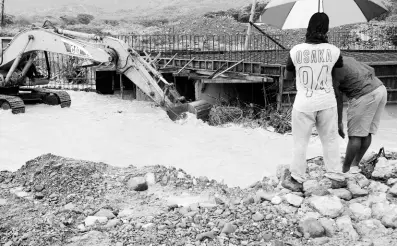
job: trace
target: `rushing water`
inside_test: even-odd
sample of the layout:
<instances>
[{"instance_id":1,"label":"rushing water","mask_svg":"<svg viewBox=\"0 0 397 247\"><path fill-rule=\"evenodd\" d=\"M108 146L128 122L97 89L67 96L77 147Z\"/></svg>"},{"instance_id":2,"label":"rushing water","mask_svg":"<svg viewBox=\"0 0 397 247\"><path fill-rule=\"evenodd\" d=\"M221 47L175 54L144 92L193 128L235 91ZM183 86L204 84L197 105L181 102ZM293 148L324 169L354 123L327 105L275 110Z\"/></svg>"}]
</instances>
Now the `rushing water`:
<instances>
[{"instance_id":1,"label":"rushing water","mask_svg":"<svg viewBox=\"0 0 397 247\"><path fill-rule=\"evenodd\" d=\"M117 96L105 96L94 93L78 92L71 91L72 107L62 109L58 106L38 105L27 105L25 114L12 115L9 111L0 111L0 169L14 171L21 167L26 161L46 153L51 153L72 158L104 162L116 166L127 166L131 164L137 166L154 165L158 164L180 168L195 176L204 176L224 182L230 186L238 186L245 187L260 179L265 175L273 175L278 164L291 162L292 136L282 135L263 129L247 129L236 126L231 126L222 128L209 126L193 116L182 122L172 122L161 109L153 107L150 103L124 100L120 100ZM385 114L379 135L374 138L372 149L377 150L383 145L388 150L397 148L397 128L396 111L391 107ZM319 138L312 138L308 152L308 158L322 154ZM342 153L345 148L345 140L340 139Z\"/></svg>"}]
</instances>

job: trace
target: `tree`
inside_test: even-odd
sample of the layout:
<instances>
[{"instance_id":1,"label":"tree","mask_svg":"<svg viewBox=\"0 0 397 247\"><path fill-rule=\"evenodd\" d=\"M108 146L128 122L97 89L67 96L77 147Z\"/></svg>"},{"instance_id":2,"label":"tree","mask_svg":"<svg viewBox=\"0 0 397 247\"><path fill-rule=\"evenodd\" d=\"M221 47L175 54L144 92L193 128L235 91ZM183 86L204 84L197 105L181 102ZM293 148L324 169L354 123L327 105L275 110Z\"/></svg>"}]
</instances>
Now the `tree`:
<instances>
[{"instance_id":1,"label":"tree","mask_svg":"<svg viewBox=\"0 0 397 247\"><path fill-rule=\"evenodd\" d=\"M5 0L2 0L1 7L2 10L1 15L1 26L4 26L4 6Z\"/></svg>"},{"instance_id":2,"label":"tree","mask_svg":"<svg viewBox=\"0 0 397 247\"><path fill-rule=\"evenodd\" d=\"M93 19L94 21L94 16L87 14L78 14L77 17L78 21L82 24L88 25Z\"/></svg>"}]
</instances>

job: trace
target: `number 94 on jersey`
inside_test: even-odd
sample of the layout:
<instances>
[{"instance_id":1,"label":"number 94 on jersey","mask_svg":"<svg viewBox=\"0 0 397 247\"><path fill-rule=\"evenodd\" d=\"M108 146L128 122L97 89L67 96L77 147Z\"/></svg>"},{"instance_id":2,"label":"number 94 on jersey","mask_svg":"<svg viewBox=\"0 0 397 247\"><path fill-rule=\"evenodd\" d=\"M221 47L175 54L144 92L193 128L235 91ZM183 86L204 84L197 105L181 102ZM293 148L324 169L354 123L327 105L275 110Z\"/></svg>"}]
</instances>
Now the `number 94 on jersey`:
<instances>
[{"instance_id":1,"label":"number 94 on jersey","mask_svg":"<svg viewBox=\"0 0 397 247\"><path fill-rule=\"evenodd\" d=\"M329 76L329 66L327 65L323 65L319 73L314 73L313 68L309 66L301 66L298 72L299 82L303 87L307 89L307 93L306 96L310 98L313 94L313 90L323 90L327 93L331 92L332 84L330 85L328 80Z\"/></svg>"}]
</instances>

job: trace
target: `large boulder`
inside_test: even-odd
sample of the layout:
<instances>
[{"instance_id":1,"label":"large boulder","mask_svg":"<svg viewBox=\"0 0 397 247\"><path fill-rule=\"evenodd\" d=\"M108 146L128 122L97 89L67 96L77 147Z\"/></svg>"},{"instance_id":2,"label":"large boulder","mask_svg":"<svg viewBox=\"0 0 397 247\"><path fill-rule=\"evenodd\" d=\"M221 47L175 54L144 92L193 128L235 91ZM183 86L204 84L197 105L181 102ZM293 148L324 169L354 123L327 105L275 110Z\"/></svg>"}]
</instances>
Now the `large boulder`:
<instances>
[{"instance_id":1,"label":"large boulder","mask_svg":"<svg viewBox=\"0 0 397 247\"><path fill-rule=\"evenodd\" d=\"M127 187L133 190L138 191L144 191L148 189L148 184L145 178L143 177L132 177L134 178L130 178L127 183Z\"/></svg>"},{"instance_id":2,"label":"large boulder","mask_svg":"<svg viewBox=\"0 0 397 247\"><path fill-rule=\"evenodd\" d=\"M372 174L372 178L382 180L386 181L388 179L393 178L397 178L397 161L388 161L386 158L382 157L380 158L379 158L377 163Z\"/></svg>"},{"instance_id":3,"label":"large boulder","mask_svg":"<svg viewBox=\"0 0 397 247\"><path fill-rule=\"evenodd\" d=\"M382 202L386 202L387 200L387 194L383 192L374 192L376 193L371 193L368 197L368 198L365 203L367 206L371 206L376 203Z\"/></svg>"},{"instance_id":4,"label":"large boulder","mask_svg":"<svg viewBox=\"0 0 397 247\"><path fill-rule=\"evenodd\" d=\"M353 203L349 205L349 208L352 214L352 218L357 221L360 221L370 219L372 212L371 208L365 206L359 203Z\"/></svg>"},{"instance_id":5,"label":"large boulder","mask_svg":"<svg viewBox=\"0 0 397 247\"><path fill-rule=\"evenodd\" d=\"M354 228L350 217L346 215L343 216L336 219L336 224L339 231L347 234L350 240L355 241L357 241L360 237L359 235Z\"/></svg>"},{"instance_id":6,"label":"large boulder","mask_svg":"<svg viewBox=\"0 0 397 247\"><path fill-rule=\"evenodd\" d=\"M303 190L305 194L306 197L313 196L311 195L323 196L329 194L329 193L326 186L322 186L317 180L308 180L303 183ZM332 185L328 186L331 187L331 186Z\"/></svg>"},{"instance_id":7,"label":"large boulder","mask_svg":"<svg viewBox=\"0 0 397 247\"><path fill-rule=\"evenodd\" d=\"M376 181L371 181L370 185L368 187L369 192L373 193L376 192L382 192L384 193L388 191L389 189L390 188L386 185L380 182Z\"/></svg>"},{"instance_id":8,"label":"large boulder","mask_svg":"<svg viewBox=\"0 0 397 247\"><path fill-rule=\"evenodd\" d=\"M353 198L361 197L366 196L370 193L367 190L363 189L354 181L349 181L347 182L347 186L348 190L352 193Z\"/></svg>"},{"instance_id":9,"label":"large boulder","mask_svg":"<svg viewBox=\"0 0 397 247\"><path fill-rule=\"evenodd\" d=\"M285 195L284 198L286 202L287 202L293 206L298 207L302 204L304 199L301 197L297 195L293 194L290 193L290 194Z\"/></svg>"},{"instance_id":10,"label":"large boulder","mask_svg":"<svg viewBox=\"0 0 397 247\"><path fill-rule=\"evenodd\" d=\"M321 223L316 219L312 218L310 218L300 222L299 225L298 230L303 234L305 238L316 238L325 236L325 230Z\"/></svg>"},{"instance_id":11,"label":"large boulder","mask_svg":"<svg viewBox=\"0 0 397 247\"><path fill-rule=\"evenodd\" d=\"M352 199L352 194L349 190L342 188L338 189L330 189L328 190L332 196L333 195L334 195L341 199L348 201Z\"/></svg>"},{"instance_id":12,"label":"large boulder","mask_svg":"<svg viewBox=\"0 0 397 247\"><path fill-rule=\"evenodd\" d=\"M97 223L105 223L109 220L108 219L107 217L91 216L89 216L83 221L85 222L85 226L92 226L96 224Z\"/></svg>"},{"instance_id":13,"label":"large boulder","mask_svg":"<svg viewBox=\"0 0 397 247\"><path fill-rule=\"evenodd\" d=\"M313 197L309 199L309 204L321 214L326 217L333 218L335 218L341 215L344 209L343 205L338 197L334 196L313 196Z\"/></svg>"},{"instance_id":14,"label":"large boulder","mask_svg":"<svg viewBox=\"0 0 397 247\"><path fill-rule=\"evenodd\" d=\"M382 217L381 222L385 227L389 228L393 228L393 229L397 228L397 213L390 213L392 214L387 214Z\"/></svg>"},{"instance_id":15,"label":"large boulder","mask_svg":"<svg viewBox=\"0 0 397 247\"><path fill-rule=\"evenodd\" d=\"M379 220L375 219L368 219L370 220L366 220L358 222L355 226L356 229L359 234L370 238L375 238L384 236L387 232L387 230L383 224Z\"/></svg>"},{"instance_id":16,"label":"large boulder","mask_svg":"<svg viewBox=\"0 0 397 247\"><path fill-rule=\"evenodd\" d=\"M384 216L393 212L394 211L392 205L387 201L383 201L385 202L379 202L372 204L372 217L376 219L381 220Z\"/></svg>"},{"instance_id":17,"label":"large boulder","mask_svg":"<svg viewBox=\"0 0 397 247\"><path fill-rule=\"evenodd\" d=\"M336 224L335 220L327 218L320 218L319 221L325 230L326 235L327 237L331 237L335 234L336 230Z\"/></svg>"},{"instance_id":18,"label":"large boulder","mask_svg":"<svg viewBox=\"0 0 397 247\"><path fill-rule=\"evenodd\" d=\"M262 189L261 189L256 192L256 197L257 197L262 201L269 201L269 202L275 197L276 193L272 192L265 191Z\"/></svg>"},{"instance_id":19,"label":"large boulder","mask_svg":"<svg viewBox=\"0 0 397 247\"><path fill-rule=\"evenodd\" d=\"M111 210L107 209L104 209L104 208L100 210L93 216L102 217L108 217L106 218L111 219L115 218L115 216Z\"/></svg>"}]
</instances>

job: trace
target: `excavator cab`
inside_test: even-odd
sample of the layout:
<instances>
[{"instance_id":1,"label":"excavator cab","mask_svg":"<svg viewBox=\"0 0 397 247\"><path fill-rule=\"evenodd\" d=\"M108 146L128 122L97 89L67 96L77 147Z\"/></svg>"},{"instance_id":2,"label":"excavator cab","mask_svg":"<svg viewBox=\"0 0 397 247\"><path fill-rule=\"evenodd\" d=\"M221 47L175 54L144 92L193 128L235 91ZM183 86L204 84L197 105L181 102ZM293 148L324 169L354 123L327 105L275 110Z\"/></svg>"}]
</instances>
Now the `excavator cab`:
<instances>
[{"instance_id":1,"label":"excavator cab","mask_svg":"<svg viewBox=\"0 0 397 247\"><path fill-rule=\"evenodd\" d=\"M25 83L21 86L30 86L47 85L49 84L51 77L51 68L50 66L47 52L44 52L45 56L45 68L47 76L39 71L34 63L30 63L32 64L27 68L26 77L30 80L25 80ZM30 54L26 56L24 61L21 61L19 66L22 70L23 69L29 61L30 57L31 56L35 56L35 54Z\"/></svg>"}]
</instances>

